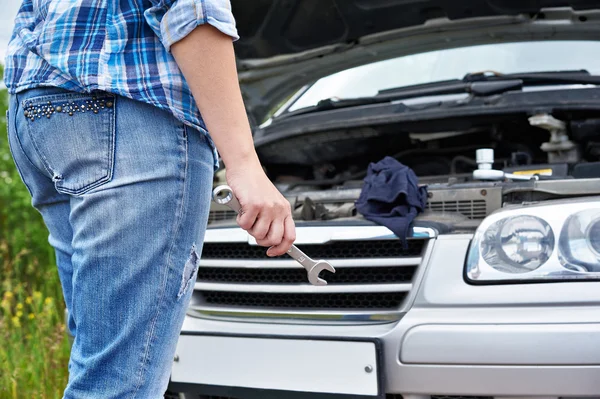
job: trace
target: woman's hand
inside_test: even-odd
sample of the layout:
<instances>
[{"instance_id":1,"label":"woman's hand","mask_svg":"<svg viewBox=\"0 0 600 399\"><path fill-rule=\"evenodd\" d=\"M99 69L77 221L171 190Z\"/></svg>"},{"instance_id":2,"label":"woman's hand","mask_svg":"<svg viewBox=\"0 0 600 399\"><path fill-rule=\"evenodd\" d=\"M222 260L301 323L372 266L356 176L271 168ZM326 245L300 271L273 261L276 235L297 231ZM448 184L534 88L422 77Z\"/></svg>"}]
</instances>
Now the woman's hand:
<instances>
[{"instance_id":1,"label":"woman's hand","mask_svg":"<svg viewBox=\"0 0 600 399\"><path fill-rule=\"evenodd\" d=\"M271 247L266 253L270 256L278 256L286 253L295 240L295 225L292 217L290 204L269 180L258 163L254 165L237 165L227 168L227 183L232 189L241 206L241 212L237 219L238 224L256 239L257 243L262 246Z\"/></svg>"}]
</instances>

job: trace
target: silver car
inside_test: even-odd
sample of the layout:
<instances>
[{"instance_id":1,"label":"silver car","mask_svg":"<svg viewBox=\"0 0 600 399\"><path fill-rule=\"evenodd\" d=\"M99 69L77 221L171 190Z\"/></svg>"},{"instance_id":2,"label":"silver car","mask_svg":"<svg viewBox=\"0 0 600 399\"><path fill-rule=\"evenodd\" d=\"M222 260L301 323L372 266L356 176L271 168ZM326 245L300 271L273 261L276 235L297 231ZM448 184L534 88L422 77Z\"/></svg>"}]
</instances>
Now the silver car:
<instances>
[{"instance_id":1,"label":"silver car","mask_svg":"<svg viewBox=\"0 0 600 399\"><path fill-rule=\"evenodd\" d=\"M270 258L235 221L235 213L225 206L213 203L194 294L178 344L167 398L379 398L384 399L475 398L600 398L600 80L600 4L581 1L539 1L327 0L245 1L232 1L242 38L236 45L240 81L253 126L256 148L265 170L294 208L298 247L313 258L329 260L337 273L323 273L327 286L310 286L304 269L290 257ZM389 229L365 219L355 208L369 164L390 155L413 169L428 192L427 209L412 222L408 237L397 237ZM224 183L223 171L218 172L215 184Z\"/></svg>"}]
</instances>

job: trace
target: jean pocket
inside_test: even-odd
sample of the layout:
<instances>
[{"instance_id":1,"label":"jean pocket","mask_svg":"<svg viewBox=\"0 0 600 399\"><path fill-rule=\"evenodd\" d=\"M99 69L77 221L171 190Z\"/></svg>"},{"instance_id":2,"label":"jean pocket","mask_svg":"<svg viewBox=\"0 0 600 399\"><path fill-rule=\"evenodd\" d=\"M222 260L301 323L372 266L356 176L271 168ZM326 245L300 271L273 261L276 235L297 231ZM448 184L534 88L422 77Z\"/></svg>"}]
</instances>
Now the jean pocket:
<instances>
[{"instance_id":1,"label":"jean pocket","mask_svg":"<svg viewBox=\"0 0 600 399\"><path fill-rule=\"evenodd\" d=\"M114 160L115 134L115 116L116 96L103 92L99 94L60 93L30 98L23 102L23 112L27 120L27 133L44 166L52 177L57 191L67 194L79 195L104 184L112 179Z\"/></svg>"}]
</instances>

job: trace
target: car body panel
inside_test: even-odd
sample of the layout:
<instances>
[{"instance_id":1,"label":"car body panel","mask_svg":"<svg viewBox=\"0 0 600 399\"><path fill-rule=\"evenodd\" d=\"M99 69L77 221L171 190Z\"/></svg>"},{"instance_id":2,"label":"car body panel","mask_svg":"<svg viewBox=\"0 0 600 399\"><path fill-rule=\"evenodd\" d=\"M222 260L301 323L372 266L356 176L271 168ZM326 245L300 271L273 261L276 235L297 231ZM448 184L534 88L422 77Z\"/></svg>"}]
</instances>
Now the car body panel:
<instances>
[{"instance_id":1,"label":"car body panel","mask_svg":"<svg viewBox=\"0 0 600 399\"><path fill-rule=\"evenodd\" d=\"M392 323L363 325L256 323L186 317L181 335L216 335L270 337L300 337L344 340L373 339L382 341L385 391L415 398L433 395L483 395L492 397L519 396L525 397L596 396L600 393L600 349L595 339L600 323L600 282L514 285L477 287L471 286L462 278L466 254L472 236L467 234L437 236L431 256L422 266L424 272L415 301L400 320ZM177 352L190 350L183 340ZM430 331L429 336L420 336L420 331ZM432 343L428 350L423 346ZM493 295L485 295L491 289ZM433 291L441 294L432 296Z\"/></svg>"}]
</instances>

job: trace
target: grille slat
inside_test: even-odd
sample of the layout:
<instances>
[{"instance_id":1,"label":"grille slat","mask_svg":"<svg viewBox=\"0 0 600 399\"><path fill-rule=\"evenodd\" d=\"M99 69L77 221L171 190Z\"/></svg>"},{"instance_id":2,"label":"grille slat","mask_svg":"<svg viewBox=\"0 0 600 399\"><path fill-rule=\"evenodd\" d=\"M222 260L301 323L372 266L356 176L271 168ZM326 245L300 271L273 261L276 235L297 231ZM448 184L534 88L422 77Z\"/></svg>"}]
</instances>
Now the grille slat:
<instances>
[{"instance_id":1,"label":"grille slat","mask_svg":"<svg viewBox=\"0 0 600 399\"><path fill-rule=\"evenodd\" d=\"M194 285L194 291L216 291L260 293L309 294L355 293L362 293L407 292L412 289L412 284L408 283L400 284L396 283L390 284L362 284L356 285L344 284L320 286L313 286L307 282L300 284L232 284L222 283L196 282Z\"/></svg>"},{"instance_id":2,"label":"grille slat","mask_svg":"<svg viewBox=\"0 0 600 399\"><path fill-rule=\"evenodd\" d=\"M198 281L209 282L236 283L263 284L291 284L306 283L306 270L302 268L233 268L211 267L201 267L198 272ZM397 267L391 266L389 267L365 267L337 268L335 274L322 272L321 278L326 278L329 285L344 284L366 284L389 283L408 283L412 281L417 268L416 266Z\"/></svg>"},{"instance_id":3,"label":"grille slat","mask_svg":"<svg viewBox=\"0 0 600 399\"><path fill-rule=\"evenodd\" d=\"M328 309L378 309L382 310L398 308L406 296L406 292L378 293L360 293L308 294L251 293L243 292L211 291L200 291L206 304L212 305L244 307L299 309L321 310Z\"/></svg>"},{"instance_id":4,"label":"grille slat","mask_svg":"<svg viewBox=\"0 0 600 399\"><path fill-rule=\"evenodd\" d=\"M419 256L422 252L425 240L408 240L406 249L399 240L366 240L364 241L338 241L328 244L319 245L315 244L301 245L301 249L313 259L345 259L352 258L356 259L367 258L371 258ZM202 252L202 259L271 259L266 254L266 248L258 246L252 246L247 243L211 243L209 242L204 244Z\"/></svg>"}]
</instances>

